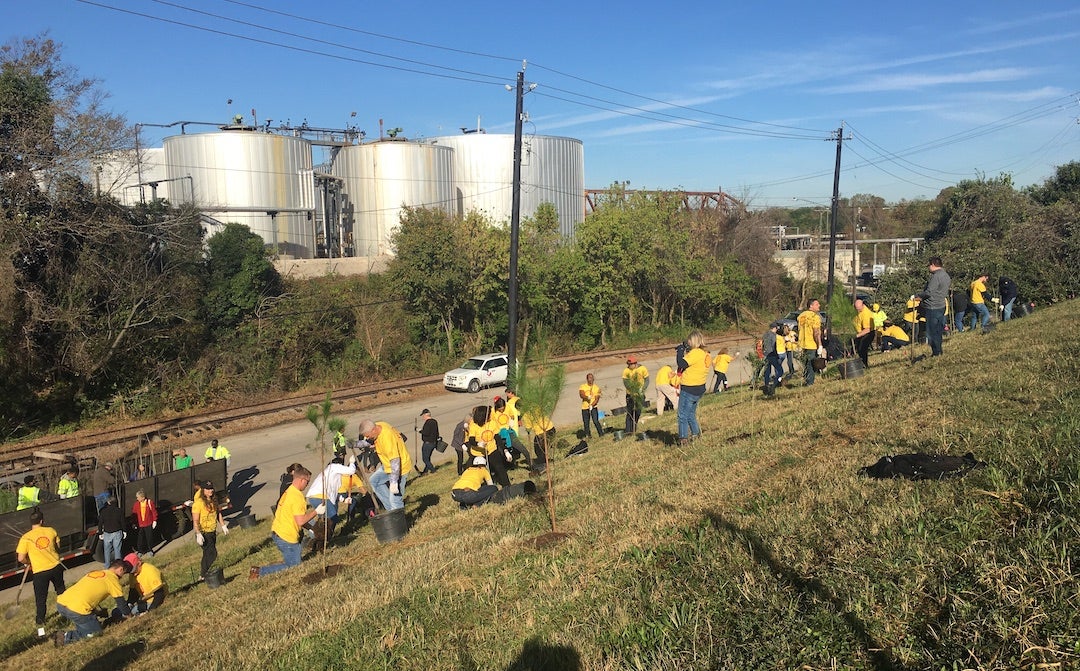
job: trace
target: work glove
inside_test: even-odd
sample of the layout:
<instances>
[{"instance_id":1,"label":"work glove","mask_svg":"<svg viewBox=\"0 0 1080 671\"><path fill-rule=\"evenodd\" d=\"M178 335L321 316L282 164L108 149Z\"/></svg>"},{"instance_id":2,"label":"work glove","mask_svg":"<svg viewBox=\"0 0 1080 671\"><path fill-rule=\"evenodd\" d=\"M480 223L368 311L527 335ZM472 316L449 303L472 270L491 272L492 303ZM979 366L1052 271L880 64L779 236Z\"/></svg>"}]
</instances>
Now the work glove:
<instances>
[{"instance_id":1,"label":"work glove","mask_svg":"<svg viewBox=\"0 0 1080 671\"><path fill-rule=\"evenodd\" d=\"M509 449L504 449L504 455L507 462L512 462L513 460L513 456L511 453Z\"/></svg>"},{"instance_id":2,"label":"work glove","mask_svg":"<svg viewBox=\"0 0 1080 671\"><path fill-rule=\"evenodd\" d=\"M486 447L486 441L477 441L477 446L481 449L487 448Z\"/></svg>"},{"instance_id":3,"label":"work glove","mask_svg":"<svg viewBox=\"0 0 1080 671\"><path fill-rule=\"evenodd\" d=\"M153 521L151 525L152 529L156 529L157 525L157 520Z\"/></svg>"},{"instance_id":4,"label":"work glove","mask_svg":"<svg viewBox=\"0 0 1080 671\"><path fill-rule=\"evenodd\" d=\"M188 500L184 502L184 506L187 507L192 507L193 505L193 500Z\"/></svg>"},{"instance_id":5,"label":"work glove","mask_svg":"<svg viewBox=\"0 0 1080 671\"><path fill-rule=\"evenodd\" d=\"M319 516L325 515L326 511L326 507L325 503L323 503L318 505L315 509L316 514Z\"/></svg>"},{"instance_id":6,"label":"work glove","mask_svg":"<svg viewBox=\"0 0 1080 671\"><path fill-rule=\"evenodd\" d=\"M204 538L203 534L200 532L196 534L196 539L197 545L202 546L203 546L204 542Z\"/></svg>"},{"instance_id":7,"label":"work glove","mask_svg":"<svg viewBox=\"0 0 1080 671\"><path fill-rule=\"evenodd\" d=\"M817 351L817 354L819 358L825 358L826 356L826 351L824 347L820 347Z\"/></svg>"},{"instance_id":8,"label":"work glove","mask_svg":"<svg viewBox=\"0 0 1080 671\"><path fill-rule=\"evenodd\" d=\"M353 501L352 497L347 497L344 501L347 507L351 506L353 502Z\"/></svg>"},{"instance_id":9,"label":"work glove","mask_svg":"<svg viewBox=\"0 0 1080 671\"><path fill-rule=\"evenodd\" d=\"M122 534L122 539L126 539L128 535L129 534L125 531L123 531Z\"/></svg>"},{"instance_id":10,"label":"work glove","mask_svg":"<svg viewBox=\"0 0 1080 671\"><path fill-rule=\"evenodd\" d=\"M347 465L350 466L355 466L356 462L356 456L354 455L350 455L348 459Z\"/></svg>"},{"instance_id":11,"label":"work glove","mask_svg":"<svg viewBox=\"0 0 1080 671\"><path fill-rule=\"evenodd\" d=\"M398 481L391 481L389 484L389 490L391 494L396 496L400 494L400 489Z\"/></svg>"},{"instance_id":12,"label":"work glove","mask_svg":"<svg viewBox=\"0 0 1080 671\"><path fill-rule=\"evenodd\" d=\"M227 536L229 532L229 528L226 525L222 524L221 526L222 534L226 536Z\"/></svg>"}]
</instances>

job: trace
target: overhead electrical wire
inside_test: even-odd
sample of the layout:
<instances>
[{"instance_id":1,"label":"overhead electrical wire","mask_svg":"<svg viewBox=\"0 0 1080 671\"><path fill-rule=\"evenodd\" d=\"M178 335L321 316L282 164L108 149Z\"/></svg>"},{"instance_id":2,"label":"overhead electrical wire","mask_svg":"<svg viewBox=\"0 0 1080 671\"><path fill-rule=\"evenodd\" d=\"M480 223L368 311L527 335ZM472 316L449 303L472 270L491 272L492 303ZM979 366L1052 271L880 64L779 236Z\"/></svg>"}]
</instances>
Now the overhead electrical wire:
<instances>
[{"instance_id":1,"label":"overhead electrical wire","mask_svg":"<svg viewBox=\"0 0 1080 671\"><path fill-rule=\"evenodd\" d=\"M505 79L498 81L486 81L468 77L427 71L406 67L371 61L290 45L281 44L271 41L175 20L113 6L91 0L75 0L81 3L117 12L141 17L156 21L261 44L274 47L376 67L448 79L482 84L503 86L509 80Z\"/></svg>"}]
</instances>

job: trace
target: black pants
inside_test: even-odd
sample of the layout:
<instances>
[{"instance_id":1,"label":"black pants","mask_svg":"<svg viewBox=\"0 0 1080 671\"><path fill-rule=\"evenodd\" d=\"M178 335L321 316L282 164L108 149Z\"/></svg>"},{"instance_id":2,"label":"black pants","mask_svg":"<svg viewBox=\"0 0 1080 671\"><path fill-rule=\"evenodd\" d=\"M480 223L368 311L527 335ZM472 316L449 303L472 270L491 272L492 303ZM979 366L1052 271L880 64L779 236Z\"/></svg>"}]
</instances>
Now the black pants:
<instances>
[{"instance_id":1,"label":"black pants","mask_svg":"<svg viewBox=\"0 0 1080 671\"><path fill-rule=\"evenodd\" d=\"M545 441L548 443L547 447L551 447L557 430L553 428L548 430L545 434L536 434L533 438L533 446L536 457L536 463L547 464Z\"/></svg>"},{"instance_id":2,"label":"black pants","mask_svg":"<svg viewBox=\"0 0 1080 671\"><path fill-rule=\"evenodd\" d=\"M62 594L66 589L63 576L64 570L63 565L59 564L51 569L39 573L35 572L32 579L35 598L36 614L36 622L39 627L45 624L46 616L46 604L49 585L52 584L57 595Z\"/></svg>"},{"instance_id":3,"label":"black pants","mask_svg":"<svg viewBox=\"0 0 1080 671\"><path fill-rule=\"evenodd\" d=\"M640 419L642 408L640 403L633 397L627 394L625 400L626 413L625 430L626 434L632 434L636 432Z\"/></svg>"},{"instance_id":4,"label":"black pants","mask_svg":"<svg viewBox=\"0 0 1080 671\"><path fill-rule=\"evenodd\" d=\"M140 554L144 554L152 550L154 543L154 530L152 526L139 526L137 533L137 550Z\"/></svg>"},{"instance_id":5,"label":"black pants","mask_svg":"<svg viewBox=\"0 0 1080 671\"><path fill-rule=\"evenodd\" d=\"M211 567L218 557L218 553L216 549L216 531L214 532L203 532L204 542L202 548L202 557L200 566L202 575L207 574Z\"/></svg>"},{"instance_id":6,"label":"black pants","mask_svg":"<svg viewBox=\"0 0 1080 671\"><path fill-rule=\"evenodd\" d=\"M482 505L491 499L499 490L495 485L490 485L484 484L478 490L456 489L452 490L451 496L456 502L470 507Z\"/></svg>"},{"instance_id":7,"label":"black pants","mask_svg":"<svg viewBox=\"0 0 1080 671\"><path fill-rule=\"evenodd\" d=\"M425 468L424 472L435 472L435 467L431 462L431 458L436 446L436 442L423 442L421 450L422 460Z\"/></svg>"},{"instance_id":8,"label":"black pants","mask_svg":"<svg viewBox=\"0 0 1080 671\"><path fill-rule=\"evenodd\" d=\"M855 341L856 351L864 366L864 367L868 367L868 354L873 343L874 337L874 330L869 333L856 338Z\"/></svg>"},{"instance_id":9,"label":"black pants","mask_svg":"<svg viewBox=\"0 0 1080 671\"><path fill-rule=\"evenodd\" d=\"M496 449L487 455L488 467L494 482L503 487L509 486L510 482L507 473L508 462L503 451L507 447L501 437L496 436L495 441L496 445Z\"/></svg>"}]
</instances>

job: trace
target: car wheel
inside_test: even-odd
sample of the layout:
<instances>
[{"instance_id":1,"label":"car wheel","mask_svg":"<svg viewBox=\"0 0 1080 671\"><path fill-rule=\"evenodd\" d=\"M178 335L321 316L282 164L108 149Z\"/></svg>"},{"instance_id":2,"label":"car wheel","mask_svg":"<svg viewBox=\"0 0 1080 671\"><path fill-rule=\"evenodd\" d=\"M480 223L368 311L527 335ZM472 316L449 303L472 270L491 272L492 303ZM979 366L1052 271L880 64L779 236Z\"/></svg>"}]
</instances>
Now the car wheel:
<instances>
[{"instance_id":1,"label":"car wheel","mask_svg":"<svg viewBox=\"0 0 1080 671\"><path fill-rule=\"evenodd\" d=\"M469 393L478 393L480 390L480 383L478 379L474 379L469 382L468 389Z\"/></svg>"}]
</instances>

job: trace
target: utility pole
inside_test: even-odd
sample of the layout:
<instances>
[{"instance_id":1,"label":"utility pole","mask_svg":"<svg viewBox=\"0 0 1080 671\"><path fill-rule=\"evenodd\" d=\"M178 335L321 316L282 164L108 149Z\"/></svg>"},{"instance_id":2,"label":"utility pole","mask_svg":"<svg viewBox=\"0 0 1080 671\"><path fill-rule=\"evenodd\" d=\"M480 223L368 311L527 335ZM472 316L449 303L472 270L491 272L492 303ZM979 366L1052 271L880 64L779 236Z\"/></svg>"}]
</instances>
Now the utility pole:
<instances>
[{"instance_id":1,"label":"utility pole","mask_svg":"<svg viewBox=\"0 0 1080 671\"><path fill-rule=\"evenodd\" d=\"M520 219L522 143L523 119L524 73L526 64L523 60L522 68L517 75L516 84L516 104L514 132L512 202L510 229L509 279L508 294L508 340L507 344L508 364L513 371L517 361L516 343L517 327L518 276L518 254Z\"/></svg>"},{"instance_id":2,"label":"utility pole","mask_svg":"<svg viewBox=\"0 0 1080 671\"><path fill-rule=\"evenodd\" d=\"M836 248L836 240L838 220L839 185L843 134L843 125L836 131L835 138L829 138L829 140L835 139L837 143L830 217L830 231L829 264L827 278L826 310L831 301L835 276Z\"/></svg>"}]
</instances>

